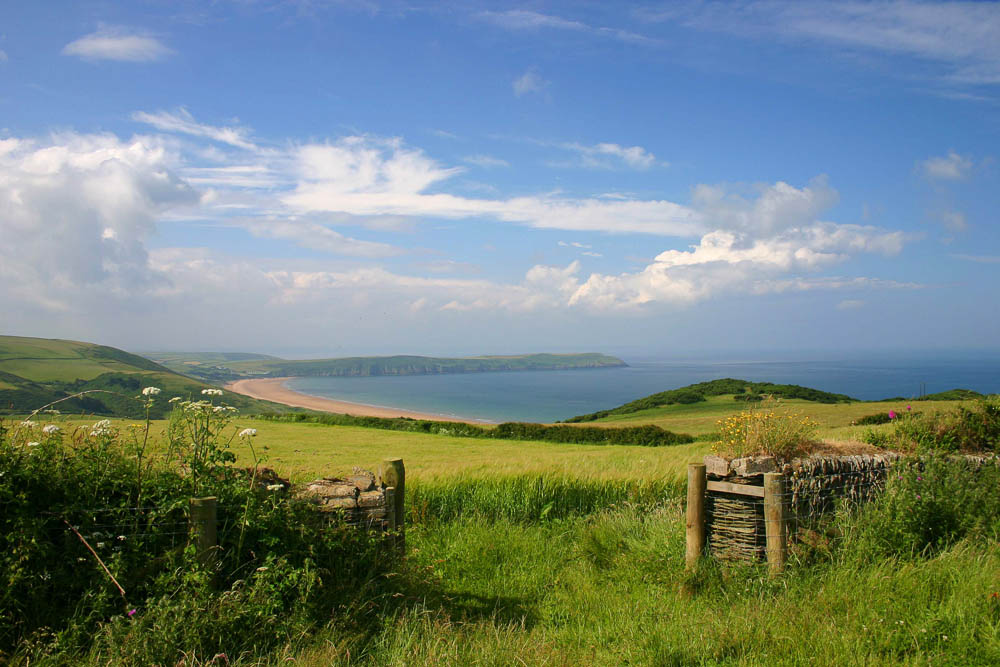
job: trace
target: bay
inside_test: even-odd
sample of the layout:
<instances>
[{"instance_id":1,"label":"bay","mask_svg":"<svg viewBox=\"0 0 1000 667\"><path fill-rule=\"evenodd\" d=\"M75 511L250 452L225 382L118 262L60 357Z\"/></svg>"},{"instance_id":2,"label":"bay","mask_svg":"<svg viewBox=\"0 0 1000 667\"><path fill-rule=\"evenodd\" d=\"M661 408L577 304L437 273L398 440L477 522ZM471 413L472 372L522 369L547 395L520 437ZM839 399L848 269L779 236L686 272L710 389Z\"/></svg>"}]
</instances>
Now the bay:
<instances>
[{"instance_id":1,"label":"bay","mask_svg":"<svg viewBox=\"0 0 1000 667\"><path fill-rule=\"evenodd\" d=\"M515 421L550 422L613 407L650 394L713 379L730 378L800 385L868 400L900 396L910 398L955 388L964 388L986 393L1000 393L1000 356L937 358L922 354L911 357L867 358L809 361L679 361L648 359L624 359L630 365L623 368L401 376L351 377L307 377L290 379L288 386L296 391L326 398L492 422Z\"/></svg>"}]
</instances>

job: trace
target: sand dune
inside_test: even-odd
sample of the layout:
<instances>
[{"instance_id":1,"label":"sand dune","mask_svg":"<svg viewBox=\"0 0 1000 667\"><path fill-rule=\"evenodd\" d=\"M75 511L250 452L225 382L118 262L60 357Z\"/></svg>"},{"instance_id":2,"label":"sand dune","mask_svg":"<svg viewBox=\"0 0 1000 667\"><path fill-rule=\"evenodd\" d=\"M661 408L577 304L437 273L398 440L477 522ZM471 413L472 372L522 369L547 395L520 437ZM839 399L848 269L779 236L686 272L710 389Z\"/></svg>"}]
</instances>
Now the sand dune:
<instances>
[{"instance_id":1,"label":"sand dune","mask_svg":"<svg viewBox=\"0 0 1000 667\"><path fill-rule=\"evenodd\" d=\"M254 398L321 411L343 414L392 418L397 417L455 422L474 421L427 413L423 413L389 407L369 405L336 400L305 394L289 389L285 384L291 377L274 378L246 379L229 383L224 387L228 390Z\"/></svg>"}]
</instances>

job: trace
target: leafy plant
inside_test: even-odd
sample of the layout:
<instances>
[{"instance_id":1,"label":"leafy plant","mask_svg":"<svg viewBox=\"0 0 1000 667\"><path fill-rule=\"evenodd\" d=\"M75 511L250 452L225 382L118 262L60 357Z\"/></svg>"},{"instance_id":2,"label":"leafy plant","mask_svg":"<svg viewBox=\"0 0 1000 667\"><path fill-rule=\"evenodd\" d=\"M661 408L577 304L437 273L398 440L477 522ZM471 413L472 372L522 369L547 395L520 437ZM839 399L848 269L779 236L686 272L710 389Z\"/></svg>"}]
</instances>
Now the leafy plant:
<instances>
[{"instance_id":1,"label":"leafy plant","mask_svg":"<svg viewBox=\"0 0 1000 667\"><path fill-rule=\"evenodd\" d=\"M720 440L713 446L713 452L733 458L754 455L769 455L784 459L791 458L812 443L818 425L815 421L799 413L777 412L778 401L771 396L761 403L750 406L739 413L719 421Z\"/></svg>"}]
</instances>

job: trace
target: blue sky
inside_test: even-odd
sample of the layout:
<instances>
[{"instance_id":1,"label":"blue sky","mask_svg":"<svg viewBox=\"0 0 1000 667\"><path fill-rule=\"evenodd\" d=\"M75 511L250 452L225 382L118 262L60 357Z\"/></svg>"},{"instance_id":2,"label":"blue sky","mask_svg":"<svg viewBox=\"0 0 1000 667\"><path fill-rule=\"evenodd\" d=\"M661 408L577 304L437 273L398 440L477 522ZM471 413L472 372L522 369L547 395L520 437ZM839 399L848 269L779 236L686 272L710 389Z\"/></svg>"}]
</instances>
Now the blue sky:
<instances>
[{"instance_id":1,"label":"blue sky","mask_svg":"<svg viewBox=\"0 0 1000 667\"><path fill-rule=\"evenodd\" d=\"M1000 5L992 3L572 2L489 3L321 2L84 2L8 3L0 10L0 298L4 333L90 340L133 349L250 350L292 355L407 353L459 354L589 350L675 356L770 352L837 354L858 350L997 348L999 338L1000 205Z\"/></svg>"}]
</instances>

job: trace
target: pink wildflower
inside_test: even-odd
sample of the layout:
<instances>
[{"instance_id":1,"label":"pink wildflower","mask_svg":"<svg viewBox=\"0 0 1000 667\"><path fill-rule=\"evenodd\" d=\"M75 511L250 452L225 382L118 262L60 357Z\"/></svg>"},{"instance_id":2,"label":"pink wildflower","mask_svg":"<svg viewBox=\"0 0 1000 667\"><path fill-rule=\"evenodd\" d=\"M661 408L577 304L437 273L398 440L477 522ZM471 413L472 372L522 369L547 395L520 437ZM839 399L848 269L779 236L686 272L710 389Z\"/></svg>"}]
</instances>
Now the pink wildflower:
<instances>
[{"instance_id":1,"label":"pink wildflower","mask_svg":"<svg viewBox=\"0 0 1000 667\"><path fill-rule=\"evenodd\" d=\"M888 413L888 415L891 421L897 417L897 413L896 413L892 410L891 409Z\"/></svg>"}]
</instances>

